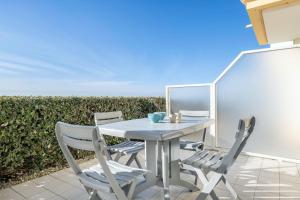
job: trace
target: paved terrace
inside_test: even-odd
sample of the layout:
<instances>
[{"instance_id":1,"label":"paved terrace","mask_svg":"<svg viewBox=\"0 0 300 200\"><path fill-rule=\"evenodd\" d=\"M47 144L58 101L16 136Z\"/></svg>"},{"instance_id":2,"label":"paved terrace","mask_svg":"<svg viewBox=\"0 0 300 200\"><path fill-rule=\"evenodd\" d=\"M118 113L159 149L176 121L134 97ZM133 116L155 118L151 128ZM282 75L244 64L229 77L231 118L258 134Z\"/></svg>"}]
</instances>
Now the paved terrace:
<instances>
[{"instance_id":1,"label":"paved terrace","mask_svg":"<svg viewBox=\"0 0 300 200\"><path fill-rule=\"evenodd\" d=\"M280 162L276 160L267 159L242 155L231 169L228 175L230 181L237 192L241 199L300 199L300 164L285 162ZM70 168L62 170L9 188L0 191L0 200L22 200L26 199L47 200L61 200L68 199L77 200L88 199L86 192L72 172ZM194 199L200 192L190 192L183 188L179 187L171 187L171 198L178 200L190 200ZM137 199L158 200L163 198L163 192L161 188L155 186L146 190L138 195ZM230 195L223 184L221 182L215 190L220 199L232 199ZM91 160L80 165L83 167L87 167L98 162L95 160ZM183 179L192 181L192 177L189 175L183 175ZM187 156L192 152L182 152L182 158ZM144 156L142 153L140 157Z\"/></svg>"}]
</instances>

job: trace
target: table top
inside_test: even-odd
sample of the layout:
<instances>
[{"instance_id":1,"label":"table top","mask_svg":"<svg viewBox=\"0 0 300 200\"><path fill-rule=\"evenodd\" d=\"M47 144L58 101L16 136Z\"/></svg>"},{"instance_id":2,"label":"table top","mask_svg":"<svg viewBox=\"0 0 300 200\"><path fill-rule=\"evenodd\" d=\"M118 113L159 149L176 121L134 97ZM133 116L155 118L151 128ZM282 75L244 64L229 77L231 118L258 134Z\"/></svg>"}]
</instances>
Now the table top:
<instances>
[{"instance_id":1,"label":"table top","mask_svg":"<svg viewBox=\"0 0 300 200\"><path fill-rule=\"evenodd\" d=\"M180 137L196 132L208 127L214 123L213 119L193 117L191 118L184 117L180 123L171 123L167 120L164 120L157 123L151 123L148 118L130 120L117 122L103 125L99 125L97 126L101 134L131 139L154 140L162 141Z\"/></svg>"}]
</instances>

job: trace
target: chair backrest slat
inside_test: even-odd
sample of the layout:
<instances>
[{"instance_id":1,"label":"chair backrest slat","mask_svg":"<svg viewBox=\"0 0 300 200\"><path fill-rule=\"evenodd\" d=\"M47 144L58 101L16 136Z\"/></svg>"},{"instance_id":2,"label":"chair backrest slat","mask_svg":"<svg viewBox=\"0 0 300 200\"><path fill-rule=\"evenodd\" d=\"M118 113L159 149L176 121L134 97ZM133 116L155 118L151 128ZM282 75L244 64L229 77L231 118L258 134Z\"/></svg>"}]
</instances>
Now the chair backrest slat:
<instances>
[{"instance_id":1,"label":"chair backrest slat","mask_svg":"<svg viewBox=\"0 0 300 200\"><path fill-rule=\"evenodd\" d=\"M199 111L185 110L181 110L178 112L182 114L182 116L193 117L209 117L209 111Z\"/></svg>"},{"instance_id":2,"label":"chair backrest slat","mask_svg":"<svg viewBox=\"0 0 300 200\"><path fill-rule=\"evenodd\" d=\"M71 147L74 148L84 150L90 151L94 151L94 148L91 140L81 140L75 139L71 137L65 136L63 136L63 140L66 145Z\"/></svg>"},{"instance_id":3,"label":"chair backrest slat","mask_svg":"<svg viewBox=\"0 0 300 200\"><path fill-rule=\"evenodd\" d=\"M92 140L92 135L91 135L95 127L93 126L87 126L73 125L65 123L59 122L60 126L61 133L66 136L76 139L81 140Z\"/></svg>"},{"instance_id":4,"label":"chair backrest slat","mask_svg":"<svg viewBox=\"0 0 300 200\"><path fill-rule=\"evenodd\" d=\"M235 137L235 141L233 145L229 151L224 157L221 162L221 164L218 170L218 171L222 173L226 173L228 169L234 162L242 151L246 144L248 139L252 133L255 125L255 117L252 117L248 119L242 119L239 121L238 130Z\"/></svg>"},{"instance_id":5,"label":"chair backrest slat","mask_svg":"<svg viewBox=\"0 0 300 200\"><path fill-rule=\"evenodd\" d=\"M99 120L95 120L95 124L98 125L102 125L112 123L123 121L123 119L115 118L117 119L111 119L103 120L105 119Z\"/></svg>"},{"instance_id":6,"label":"chair backrest slat","mask_svg":"<svg viewBox=\"0 0 300 200\"><path fill-rule=\"evenodd\" d=\"M94 113L94 117L95 123L96 125L100 125L116 122L122 121L123 120L123 116L121 111L116 111L112 112L100 112Z\"/></svg>"}]
</instances>

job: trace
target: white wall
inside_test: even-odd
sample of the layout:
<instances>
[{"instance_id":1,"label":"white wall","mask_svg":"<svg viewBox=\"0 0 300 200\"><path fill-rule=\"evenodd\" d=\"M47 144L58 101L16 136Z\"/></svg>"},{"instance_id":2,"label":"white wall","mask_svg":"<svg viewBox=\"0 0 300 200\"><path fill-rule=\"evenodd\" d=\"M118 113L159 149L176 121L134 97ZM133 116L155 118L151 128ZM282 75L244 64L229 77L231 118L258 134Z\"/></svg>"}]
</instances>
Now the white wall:
<instances>
[{"instance_id":1,"label":"white wall","mask_svg":"<svg viewBox=\"0 0 300 200\"><path fill-rule=\"evenodd\" d=\"M245 150L249 152L300 160L300 47L291 49L273 50L254 53L244 54L216 84L217 112L217 142L219 147L229 147L232 143L239 118L254 115L257 120L256 126L251 138L250 138Z\"/></svg>"}]
</instances>

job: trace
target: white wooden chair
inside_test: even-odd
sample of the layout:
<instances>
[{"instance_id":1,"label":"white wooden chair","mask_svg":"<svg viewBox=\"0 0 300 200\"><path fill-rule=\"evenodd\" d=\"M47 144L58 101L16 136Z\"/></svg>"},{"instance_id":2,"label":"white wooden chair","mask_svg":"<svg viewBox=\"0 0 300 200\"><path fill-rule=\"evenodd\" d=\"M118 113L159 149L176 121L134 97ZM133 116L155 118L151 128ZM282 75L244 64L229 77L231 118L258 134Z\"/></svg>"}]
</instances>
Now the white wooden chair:
<instances>
[{"instance_id":1,"label":"white wooden chair","mask_svg":"<svg viewBox=\"0 0 300 200\"><path fill-rule=\"evenodd\" d=\"M243 149L246 144L248 139L253 131L255 124L255 118L251 116L251 118L239 121L238 130L235 136L235 141L229 152L223 155L219 153L214 152L210 152L206 150L196 152L195 154L188 158L182 161L182 168L189 170L194 170L197 174L203 185L201 192L196 199L199 200L205 200L209 194L213 199L219 199L213 189L221 181L223 181L227 188L236 200L238 198L237 194L229 183L226 178L226 174L237 158ZM209 180L207 174L210 173L211 177Z\"/></svg>"},{"instance_id":2,"label":"white wooden chair","mask_svg":"<svg viewBox=\"0 0 300 200\"><path fill-rule=\"evenodd\" d=\"M204 149L204 145L206 133L206 129L202 130L204 131L202 132L199 132L200 135L202 133L202 141L195 141L185 140L181 139L180 142L180 149L185 150L195 151L202 150ZM180 110L179 113L181 113L182 117L191 117L189 118L198 117L203 117L208 118L209 116L209 111L196 111L184 110Z\"/></svg>"},{"instance_id":3,"label":"white wooden chair","mask_svg":"<svg viewBox=\"0 0 300 200\"><path fill-rule=\"evenodd\" d=\"M57 122L55 130L57 139L60 147L68 163L87 191L89 195L89 199L95 200L116 198L120 200L129 200L137 193L151 186L147 178L149 171L141 169L126 166L112 160L105 159L107 148L105 143L99 135L98 130L95 126L83 126L67 124L62 122ZM86 169L81 169L77 164L69 149L69 147L82 150L95 151L97 160L99 161L99 164Z\"/></svg>"},{"instance_id":4,"label":"white wooden chair","mask_svg":"<svg viewBox=\"0 0 300 200\"><path fill-rule=\"evenodd\" d=\"M134 160L139 168L143 168L140 162L137 157L138 153L144 149L144 142L127 140L125 141L115 145L109 146L108 147L109 158L112 159L111 154L116 154L114 161L119 161L120 158L125 155L130 155L130 157L127 162L126 165L130 166L133 161ZM94 118L96 126L97 125L102 125L104 124L118 122L123 120L123 116L121 111L117 111L113 112L102 112L94 113ZM103 135L101 135L101 136L104 142L105 141Z\"/></svg>"}]
</instances>

